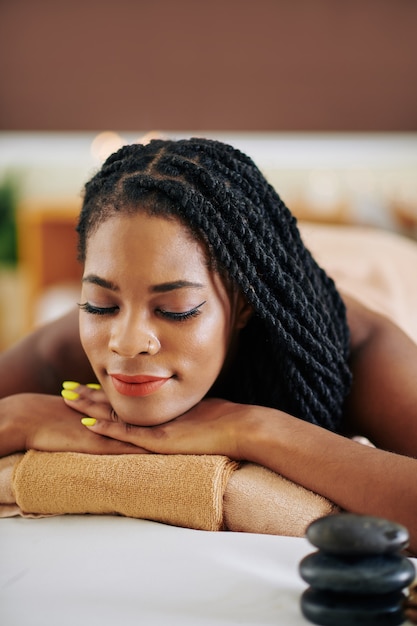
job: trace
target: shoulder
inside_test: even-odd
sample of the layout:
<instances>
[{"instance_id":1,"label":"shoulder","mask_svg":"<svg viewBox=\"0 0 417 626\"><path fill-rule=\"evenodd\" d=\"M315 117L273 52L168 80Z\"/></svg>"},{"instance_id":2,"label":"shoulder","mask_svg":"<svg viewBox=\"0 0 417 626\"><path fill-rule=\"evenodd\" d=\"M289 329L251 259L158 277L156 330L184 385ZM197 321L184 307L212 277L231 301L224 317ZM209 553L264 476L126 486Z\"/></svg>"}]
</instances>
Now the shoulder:
<instances>
[{"instance_id":1,"label":"shoulder","mask_svg":"<svg viewBox=\"0 0 417 626\"><path fill-rule=\"evenodd\" d=\"M78 328L78 311L75 310L61 318L45 324L24 337L10 348L0 354L0 397L23 392L32 392L54 394L59 393L63 381L69 379L82 381L87 380L94 381L91 369L81 345Z\"/></svg>"},{"instance_id":2,"label":"shoulder","mask_svg":"<svg viewBox=\"0 0 417 626\"><path fill-rule=\"evenodd\" d=\"M347 317L351 335L350 367L353 375L353 384L346 403L345 420L346 432L365 435L378 446L405 454L417 454L417 388L415 384L417 377L417 346L410 337L388 318L367 308L353 298L343 296L347 309Z\"/></svg>"},{"instance_id":3,"label":"shoulder","mask_svg":"<svg viewBox=\"0 0 417 626\"><path fill-rule=\"evenodd\" d=\"M368 308L363 304L351 296L346 294L342 293L342 297L346 307L347 318L350 334L350 348L352 353L361 348L369 340L375 332L379 331L390 324L388 318Z\"/></svg>"},{"instance_id":4,"label":"shoulder","mask_svg":"<svg viewBox=\"0 0 417 626\"><path fill-rule=\"evenodd\" d=\"M417 345L405 331L401 328L391 319L382 313L367 307L361 302L349 295L342 293L342 297L346 307L347 320L350 333L350 349L352 357L367 346L374 345L382 345L386 348L389 343L394 342L408 349L408 350L413 357L417 356Z\"/></svg>"},{"instance_id":5,"label":"shoulder","mask_svg":"<svg viewBox=\"0 0 417 626\"><path fill-rule=\"evenodd\" d=\"M63 380L68 379L79 380L83 382L86 380L93 380L93 374L81 344L79 332L78 310L74 309L64 316L45 325L38 330L38 351L40 359L50 371L54 372L55 385L58 392Z\"/></svg>"},{"instance_id":6,"label":"shoulder","mask_svg":"<svg viewBox=\"0 0 417 626\"><path fill-rule=\"evenodd\" d=\"M353 372L355 375L355 367L359 364L366 364L370 371L377 371L391 363L395 354L398 364L409 361L413 363L413 368L417 363L417 344L396 324L386 316L367 307L352 297L341 294L346 306L347 318L350 334L350 359Z\"/></svg>"}]
</instances>

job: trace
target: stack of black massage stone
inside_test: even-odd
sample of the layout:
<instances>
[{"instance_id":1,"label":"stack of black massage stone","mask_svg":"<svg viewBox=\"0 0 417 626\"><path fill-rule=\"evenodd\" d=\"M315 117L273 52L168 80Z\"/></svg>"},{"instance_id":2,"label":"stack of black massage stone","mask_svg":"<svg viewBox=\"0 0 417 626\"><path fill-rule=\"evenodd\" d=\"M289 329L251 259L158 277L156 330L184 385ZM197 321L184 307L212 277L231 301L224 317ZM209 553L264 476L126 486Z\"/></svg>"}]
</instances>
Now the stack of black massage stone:
<instances>
[{"instance_id":1,"label":"stack of black massage stone","mask_svg":"<svg viewBox=\"0 0 417 626\"><path fill-rule=\"evenodd\" d=\"M403 623L405 619L403 606L406 597L403 591L415 579L415 569L413 563L399 552L408 546L409 536L406 528L398 524L381 518L344 513L319 518L308 527L306 535L309 542L319 550L307 556L301 561L299 568L301 578L311 586L303 592L301 599L301 609L305 618L314 623L323 626L350 626L358 624L364 625L395 626Z\"/></svg>"}]
</instances>

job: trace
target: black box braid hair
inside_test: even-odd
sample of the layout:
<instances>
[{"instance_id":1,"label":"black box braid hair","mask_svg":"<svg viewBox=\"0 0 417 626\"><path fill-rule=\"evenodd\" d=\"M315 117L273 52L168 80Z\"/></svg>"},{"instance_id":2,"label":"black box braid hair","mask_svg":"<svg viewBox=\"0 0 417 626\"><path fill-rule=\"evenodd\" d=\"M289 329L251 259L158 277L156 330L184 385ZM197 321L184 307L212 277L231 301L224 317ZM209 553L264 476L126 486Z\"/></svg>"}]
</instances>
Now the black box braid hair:
<instances>
[{"instance_id":1,"label":"black box braid hair","mask_svg":"<svg viewBox=\"0 0 417 626\"><path fill-rule=\"evenodd\" d=\"M300 418L336 431L341 428L344 401L350 389L351 375L347 362L349 354L349 335L345 307L332 279L320 268L303 243L294 217L250 158L231 146L213 140L194 138L175 141L156 139L145 145L137 144L125 146L109 157L100 170L86 185L83 205L77 228L79 236L79 258L84 261L88 236L105 220L118 213L134 213L141 209L151 214L176 215L206 247L213 267L240 289L253 307L254 314L240 336L239 351L230 374L224 397L229 400L278 408Z\"/></svg>"}]
</instances>

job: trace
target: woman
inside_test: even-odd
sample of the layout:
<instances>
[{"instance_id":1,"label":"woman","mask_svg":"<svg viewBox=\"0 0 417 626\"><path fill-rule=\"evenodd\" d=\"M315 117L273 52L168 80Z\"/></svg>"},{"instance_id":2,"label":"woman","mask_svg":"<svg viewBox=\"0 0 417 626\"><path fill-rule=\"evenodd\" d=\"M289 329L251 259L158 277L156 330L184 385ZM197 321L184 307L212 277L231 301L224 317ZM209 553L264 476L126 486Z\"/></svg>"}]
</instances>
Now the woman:
<instances>
[{"instance_id":1,"label":"woman","mask_svg":"<svg viewBox=\"0 0 417 626\"><path fill-rule=\"evenodd\" d=\"M54 451L69 450L91 453L161 453L220 454L261 464L326 497L346 510L391 518L409 527L412 549L417 549L416 489L415 482L417 443L417 346L391 322L338 293L333 282L316 263L302 242L294 218L249 158L229 146L207 139L174 141L156 140L145 146L126 146L110 157L87 186L78 226L80 260L85 264L78 327L75 313L42 329L2 356L0 390L4 398L0 402L1 455L31 448ZM63 384L66 407L58 396L38 395L57 393L61 380L99 381L88 387L72 382ZM361 446L346 435L366 435L378 448Z\"/></svg>"}]
</instances>

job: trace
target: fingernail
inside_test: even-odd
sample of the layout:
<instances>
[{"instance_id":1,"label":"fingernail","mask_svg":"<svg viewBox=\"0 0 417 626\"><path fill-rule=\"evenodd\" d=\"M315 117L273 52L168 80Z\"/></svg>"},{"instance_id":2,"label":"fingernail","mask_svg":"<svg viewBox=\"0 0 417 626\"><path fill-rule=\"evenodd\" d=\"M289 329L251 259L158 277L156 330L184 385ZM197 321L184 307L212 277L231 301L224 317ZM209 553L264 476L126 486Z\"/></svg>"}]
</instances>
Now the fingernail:
<instances>
[{"instance_id":1,"label":"fingernail","mask_svg":"<svg viewBox=\"0 0 417 626\"><path fill-rule=\"evenodd\" d=\"M90 383L86 385L86 386L91 389L95 389L99 390L101 389L101 385L96 383Z\"/></svg>"},{"instance_id":2,"label":"fingernail","mask_svg":"<svg viewBox=\"0 0 417 626\"><path fill-rule=\"evenodd\" d=\"M73 381L64 381L62 384L63 389L68 390L73 390L80 386L80 383Z\"/></svg>"},{"instance_id":3,"label":"fingernail","mask_svg":"<svg viewBox=\"0 0 417 626\"><path fill-rule=\"evenodd\" d=\"M81 423L85 426L90 427L95 425L97 421L95 418L88 417L84 417L81 419Z\"/></svg>"},{"instance_id":4,"label":"fingernail","mask_svg":"<svg viewBox=\"0 0 417 626\"><path fill-rule=\"evenodd\" d=\"M79 398L79 394L74 391L66 389L63 389L61 392L61 396L66 399L69 400L75 400Z\"/></svg>"}]
</instances>

